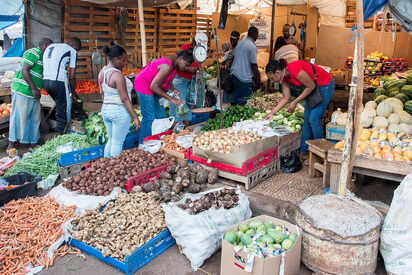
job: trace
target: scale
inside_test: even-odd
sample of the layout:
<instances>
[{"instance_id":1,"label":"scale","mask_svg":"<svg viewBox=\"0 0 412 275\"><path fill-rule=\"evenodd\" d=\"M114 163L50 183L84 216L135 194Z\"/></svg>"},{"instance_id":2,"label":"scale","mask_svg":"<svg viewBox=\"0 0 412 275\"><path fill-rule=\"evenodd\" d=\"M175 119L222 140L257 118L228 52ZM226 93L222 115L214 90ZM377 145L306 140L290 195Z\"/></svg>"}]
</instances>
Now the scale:
<instances>
[{"instance_id":1,"label":"scale","mask_svg":"<svg viewBox=\"0 0 412 275\"><path fill-rule=\"evenodd\" d=\"M191 91L195 91L189 95L189 99L187 103L192 107L197 108L203 108L205 104L205 82L203 79L203 72L200 65L196 73L195 80L191 84ZM208 57L207 53L208 43L208 36L204 33L197 33L194 40L196 44L193 50L193 55L196 62L201 63L205 62Z\"/></svg>"}]
</instances>

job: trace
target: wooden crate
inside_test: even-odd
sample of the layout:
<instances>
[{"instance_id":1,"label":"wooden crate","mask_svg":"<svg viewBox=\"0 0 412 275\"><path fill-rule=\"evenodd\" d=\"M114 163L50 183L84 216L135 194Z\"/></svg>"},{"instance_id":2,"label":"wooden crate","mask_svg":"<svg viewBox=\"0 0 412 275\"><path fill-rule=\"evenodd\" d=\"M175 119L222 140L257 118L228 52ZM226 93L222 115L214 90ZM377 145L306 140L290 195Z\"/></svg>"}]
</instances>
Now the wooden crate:
<instances>
[{"instance_id":1,"label":"wooden crate","mask_svg":"<svg viewBox=\"0 0 412 275\"><path fill-rule=\"evenodd\" d=\"M357 25L356 10L356 1L347 1L346 6L346 11L345 24L346 28L351 28ZM366 29L373 28L374 24L374 18L372 17L365 21L364 24L364 28Z\"/></svg>"},{"instance_id":2,"label":"wooden crate","mask_svg":"<svg viewBox=\"0 0 412 275\"><path fill-rule=\"evenodd\" d=\"M159 52L163 55L168 55L173 54L180 50L180 47L184 44L190 43L192 38L194 38L196 31L196 10L163 9L159 9Z\"/></svg>"}]
</instances>

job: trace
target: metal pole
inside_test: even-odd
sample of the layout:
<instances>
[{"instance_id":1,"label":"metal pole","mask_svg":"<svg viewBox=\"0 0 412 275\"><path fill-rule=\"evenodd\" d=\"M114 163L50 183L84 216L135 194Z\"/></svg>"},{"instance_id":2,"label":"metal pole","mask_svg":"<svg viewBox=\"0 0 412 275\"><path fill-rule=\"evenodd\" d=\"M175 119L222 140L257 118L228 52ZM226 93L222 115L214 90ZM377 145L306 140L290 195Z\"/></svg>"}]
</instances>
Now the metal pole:
<instances>
[{"instance_id":1,"label":"metal pole","mask_svg":"<svg viewBox=\"0 0 412 275\"><path fill-rule=\"evenodd\" d=\"M271 60L273 56L274 40L274 30L275 16L275 12L276 0L273 0L272 3L272 10L271 27L271 33L270 44L270 48L269 61Z\"/></svg>"},{"instance_id":2,"label":"metal pole","mask_svg":"<svg viewBox=\"0 0 412 275\"><path fill-rule=\"evenodd\" d=\"M144 20L144 13L143 0L138 0L138 10L140 29L141 38L142 54L142 63L143 67L147 64L146 49L145 27Z\"/></svg>"}]
</instances>

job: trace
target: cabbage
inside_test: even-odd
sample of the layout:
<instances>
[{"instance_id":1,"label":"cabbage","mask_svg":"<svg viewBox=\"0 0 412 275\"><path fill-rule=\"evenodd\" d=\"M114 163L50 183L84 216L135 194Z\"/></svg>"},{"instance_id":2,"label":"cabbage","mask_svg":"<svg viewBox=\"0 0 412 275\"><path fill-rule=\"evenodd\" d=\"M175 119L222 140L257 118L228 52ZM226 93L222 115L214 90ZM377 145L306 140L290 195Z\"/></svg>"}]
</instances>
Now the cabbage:
<instances>
[{"instance_id":1,"label":"cabbage","mask_svg":"<svg viewBox=\"0 0 412 275\"><path fill-rule=\"evenodd\" d=\"M235 231L231 230L230 230L226 232L224 236L224 240L225 240L230 243L233 244L235 244L237 240L237 233Z\"/></svg>"},{"instance_id":2,"label":"cabbage","mask_svg":"<svg viewBox=\"0 0 412 275\"><path fill-rule=\"evenodd\" d=\"M258 242L264 242L266 244L272 244L274 243L274 239L268 234L266 234L262 236L258 239Z\"/></svg>"},{"instance_id":3,"label":"cabbage","mask_svg":"<svg viewBox=\"0 0 412 275\"><path fill-rule=\"evenodd\" d=\"M243 233L247 231L249 228L247 224L245 223L241 224L239 226L239 231L243 232Z\"/></svg>"},{"instance_id":4,"label":"cabbage","mask_svg":"<svg viewBox=\"0 0 412 275\"><path fill-rule=\"evenodd\" d=\"M286 249L284 250L290 249L293 245L294 242L292 240L288 239L287 239L283 241L282 244L282 249Z\"/></svg>"},{"instance_id":5,"label":"cabbage","mask_svg":"<svg viewBox=\"0 0 412 275\"><path fill-rule=\"evenodd\" d=\"M254 220L249 223L249 228L251 228L255 230L257 230L259 226L263 225L262 221L258 220Z\"/></svg>"}]
</instances>

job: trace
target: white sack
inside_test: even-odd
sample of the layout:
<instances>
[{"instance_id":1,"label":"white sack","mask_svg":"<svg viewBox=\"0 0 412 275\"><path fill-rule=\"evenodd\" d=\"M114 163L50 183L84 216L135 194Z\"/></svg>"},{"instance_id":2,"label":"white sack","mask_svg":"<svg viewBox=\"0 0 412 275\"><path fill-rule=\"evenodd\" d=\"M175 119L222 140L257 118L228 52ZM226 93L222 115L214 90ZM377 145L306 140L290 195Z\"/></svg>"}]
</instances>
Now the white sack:
<instances>
[{"instance_id":1,"label":"white sack","mask_svg":"<svg viewBox=\"0 0 412 275\"><path fill-rule=\"evenodd\" d=\"M394 193L393 199L383 225L381 235L380 251L384 259L386 271L396 274L411 274L412 268L412 216L410 212L410 207L412 204L412 174L405 177Z\"/></svg>"},{"instance_id":2,"label":"white sack","mask_svg":"<svg viewBox=\"0 0 412 275\"><path fill-rule=\"evenodd\" d=\"M242 193L238 188L236 192L239 196L238 205L231 209L224 209L223 207L218 209L211 209L202 212L196 215L191 215L186 211L176 205L183 203L188 198L195 200L200 198L205 194L225 188L218 188L197 194L186 194L181 201L162 205L165 214L166 224L172 235L176 239L176 243L181 247L183 252L190 262L192 267L195 271L203 265L204 261L214 254L221 246L221 239L225 231L240 223L245 220L249 219L252 215L247 196Z\"/></svg>"},{"instance_id":3,"label":"white sack","mask_svg":"<svg viewBox=\"0 0 412 275\"><path fill-rule=\"evenodd\" d=\"M344 17L346 14L346 1L344 0L310 0L309 2L310 6L318 8L320 16L321 15Z\"/></svg>"}]
</instances>

